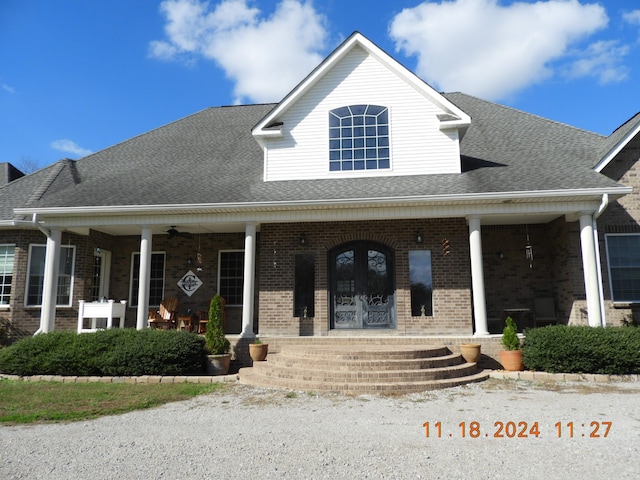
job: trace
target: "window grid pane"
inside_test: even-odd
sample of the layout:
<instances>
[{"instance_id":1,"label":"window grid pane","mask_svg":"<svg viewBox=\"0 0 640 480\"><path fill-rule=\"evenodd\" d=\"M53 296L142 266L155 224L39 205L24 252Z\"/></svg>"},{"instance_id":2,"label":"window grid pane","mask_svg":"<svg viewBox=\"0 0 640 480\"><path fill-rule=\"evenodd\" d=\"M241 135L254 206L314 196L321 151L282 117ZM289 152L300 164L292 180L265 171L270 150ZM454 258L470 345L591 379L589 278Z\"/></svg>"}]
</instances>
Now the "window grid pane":
<instances>
[{"instance_id":1,"label":"window grid pane","mask_svg":"<svg viewBox=\"0 0 640 480\"><path fill-rule=\"evenodd\" d=\"M329 166L330 171L373 170L390 168L390 154L388 132L388 108L374 105L352 105L329 111Z\"/></svg>"},{"instance_id":2,"label":"window grid pane","mask_svg":"<svg viewBox=\"0 0 640 480\"><path fill-rule=\"evenodd\" d=\"M158 307L163 299L164 289L164 271L165 257L164 253L152 253L151 259L150 272L149 307ZM131 290L131 301L130 305L134 307L138 305L139 297L140 253L133 253L133 260Z\"/></svg>"},{"instance_id":3,"label":"window grid pane","mask_svg":"<svg viewBox=\"0 0 640 480\"><path fill-rule=\"evenodd\" d=\"M42 298L44 282L44 274L46 247L42 245L31 245L31 252L29 274L27 288L27 305L34 306L40 306L42 303ZM71 306L71 296L75 259L75 246L61 246L60 251L60 263L58 273L58 284L56 302L57 306Z\"/></svg>"},{"instance_id":4,"label":"window grid pane","mask_svg":"<svg viewBox=\"0 0 640 480\"><path fill-rule=\"evenodd\" d=\"M0 245L0 305L7 305L10 303L10 299L15 253L15 245Z\"/></svg>"},{"instance_id":5,"label":"window grid pane","mask_svg":"<svg viewBox=\"0 0 640 480\"><path fill-rule=\"evenodd\" d=\"M244 251L236 252L221 252L220 257L220 294L225 300L227 305L242 305L243 301L244 271Z\"/></svg>"},{"instance_id":6,"label":"window grid pane","mask_svg":"<svg viewBox=\"0 0 640 480\"><path fill-rule=\"evenodd\" d=\"M640 301L640 235L609 235L606 237L607 253L610 271L610 276L612 296L614 302L636 302Z\"/></svg>"}]
</instances>

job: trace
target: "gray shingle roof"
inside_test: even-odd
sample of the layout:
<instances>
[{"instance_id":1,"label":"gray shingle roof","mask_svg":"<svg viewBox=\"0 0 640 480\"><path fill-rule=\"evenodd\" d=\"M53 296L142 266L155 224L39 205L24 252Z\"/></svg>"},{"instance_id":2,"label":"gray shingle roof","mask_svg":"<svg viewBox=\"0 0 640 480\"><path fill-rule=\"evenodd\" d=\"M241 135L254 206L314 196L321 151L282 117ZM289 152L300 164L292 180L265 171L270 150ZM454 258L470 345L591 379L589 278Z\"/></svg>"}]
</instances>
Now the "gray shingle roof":
<instances>
[{"instance_id":1,"label":"gray shingle roof","mask_svg":"<svg viewBox=\"0 0 640 480\"><path fill-rule=\"evenodd\" d=\"M263 182L263 153L251 133L251 128L276 105L271 104L209 108L76 161L66 160L0 188L0 215L9 219L13 207L51 207L192 204L215 204L255 202L300 201L434 195L480 194L484 192L535 191L594 188L616 188L615 182L592 170L608 138L460 93L450 93L445 97L471 116L472 123L461 144L464 173L457 174L294 181Z\"/></svg>"}]
</instances>

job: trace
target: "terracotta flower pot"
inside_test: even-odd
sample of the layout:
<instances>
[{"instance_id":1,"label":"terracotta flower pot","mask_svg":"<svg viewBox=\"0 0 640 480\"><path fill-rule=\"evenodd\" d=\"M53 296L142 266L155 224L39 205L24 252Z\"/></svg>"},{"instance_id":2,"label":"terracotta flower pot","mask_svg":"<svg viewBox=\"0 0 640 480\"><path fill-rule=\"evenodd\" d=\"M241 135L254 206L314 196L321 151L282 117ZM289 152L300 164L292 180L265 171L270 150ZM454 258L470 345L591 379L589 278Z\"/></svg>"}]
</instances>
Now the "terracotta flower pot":
<instances>
[{"instance_id":1,"label":"terracotta flower pot","mask_svg":"<svg viewBox=\"0 0 640 480\"><path fill-rule=\"evenodd\" d=\"M477 363L481 356L481 344L460 344L460 352L466 362L473 363Z\"/></svg>"},{"instance_id":2,"label":"terracotta flower pot","mask_svg":"<svg viewBox=\"0 0 640 480\"><path fill-rule=\"evenodd\" d=\"M522 359L523 354L522 350L503 350L499 352L500 362L505 370L510 371L520 371L524 370Z\"/></svg>"},{"instance_id":3,"label":"terracotta flower pot","mask_svg":"<svg viewBox=\"0 0 640 480\"><path fill-rule=\"evenodd\" d=\"M259 361L264 361L268 353L268 344L249 344L249 352L251 357L254 362Z\"/></svg>"}]
</instances>

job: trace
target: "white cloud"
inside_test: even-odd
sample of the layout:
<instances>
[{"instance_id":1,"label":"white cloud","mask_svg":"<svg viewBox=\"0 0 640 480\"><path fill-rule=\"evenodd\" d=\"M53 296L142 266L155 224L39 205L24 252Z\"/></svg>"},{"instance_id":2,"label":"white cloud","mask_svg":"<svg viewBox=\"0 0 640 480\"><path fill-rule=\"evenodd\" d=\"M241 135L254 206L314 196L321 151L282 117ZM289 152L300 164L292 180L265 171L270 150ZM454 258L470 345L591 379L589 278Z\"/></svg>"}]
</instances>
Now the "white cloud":
<instances>
[{"instance_id":1,"label":"white cloud","mask_svg":"<svg viewBox=\"0 0 640 480\"><path fill-rule=\"evenodd\" d=\"M160 7L167 20L165 27L166 40L150 42L150 56L167 60L179 59L189 61L202 57L215 61L235 83L234 92L238 104L246 99L257 102L269 102L279 100L322 61L327 34L324 17L316 12L310 2L294 0L282 0L270 17L264 17L259 9L249 7L246 0L224 0L210 10L209 3L196 0L164 0Z\"/></svg>"},{"instance_id":2,"label":"white cloud","mask_svg":"<svg viewBox=\"0 0 640 480\"><path fill-rule=\"evenodd\" d=\"M11 94L15 94L16 92L15 88L12 87L4 83L2 83L1 86L2 89Z\"/></svg>"},{"instance_id":3,"label":"white cloud","mask_svg":"<svg viewBox=\"0 0 640 480\"><path fill-rule=\"evenodd\" d=\"M94 153L92 151L81 147L74 142L68 139L60 139L54 141L50 144L51 148L67 153L68 153L81 157Z\"/></svg>"},{"instance_id":4,"label":"white cloud","mask_svg":"<svg viewBox=\"0 0 640 480\"><path fill-rule=\"evenodd\" d=\"M506 6L500 5L498 0L456 0L445 2L424 2L413 8L405 9L394 18L390 26L390 34L396 44L396 49L417 57L417 73L433 86L448 91L458 90L492 100L508 98L516 92L552 76L554 72L550 64L567 55L569 47L607 25L608 18L603 7L596 4L581 5L577 0L552 0L533 3L516 2ZM594 63L588 74L594 74L596 68L604 65ZM616 76L612 70L609 75Z\"/></svg>"},{"instance_id":5,"label":"white cloud","mask_svg":"<svg viewBox=\"0 0 640 480\"><path fill-rule=\"evenodd\" d=\"M628 69L622 65L622 60L629 52L629 46L621 45L616 41L601 41L591 44L587 50L580 54L580 58L570 65L565 74L570 78L590 76L598 79L599 83L604 84L615 83L624 80L628 77Z\"/></svg>"},{"instance_id":6,"label":"white cloud","mask_svg":"<svg viewBox=\"0 0 640 480\"><path fill-rule=\"evenodd\" d=\"M628 23L635 25L640 25L640 10L635 10L633 11L627 12L623 14L623 20L627 22Z\"/></svg>"}]
</instances>

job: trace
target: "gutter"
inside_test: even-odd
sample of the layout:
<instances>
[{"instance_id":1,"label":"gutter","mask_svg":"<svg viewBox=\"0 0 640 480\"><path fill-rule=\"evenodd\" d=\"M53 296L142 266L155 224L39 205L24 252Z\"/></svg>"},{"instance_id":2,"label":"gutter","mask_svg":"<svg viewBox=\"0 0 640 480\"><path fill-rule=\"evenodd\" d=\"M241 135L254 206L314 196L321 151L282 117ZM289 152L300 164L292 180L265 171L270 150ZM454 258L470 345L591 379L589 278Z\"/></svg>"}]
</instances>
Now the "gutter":
<instances>
[{"instance_id":1,"label":"gutter","mask_svg":"<svg viewBox=\"0 0 640 480\"><path fill-rule=\"evenodd\" d=\"M241 210L248 211L260 208L266 209L309 208L321 208L331 206L350 206L368 204L375 204L383 206L396 203L413 203L428 202L433 203L460 202L475 203L479 201L507 202L517 200L536 200L562 198L570 196L607 196L611 194L623 196L633 191L632 187L620 187L613 189L587 189L536 191L482 193L451 195L423 195L384 197L327 199L291 201L274 201L231 203L176 204L96 206L70 207L46 207L34 209L22 208L17 208L13 211L19 215L45 214L52 215L66 214L65 216L103 213L120 214L142 213L189 210L200 209Z\"/></svg>"}]
</instances>

